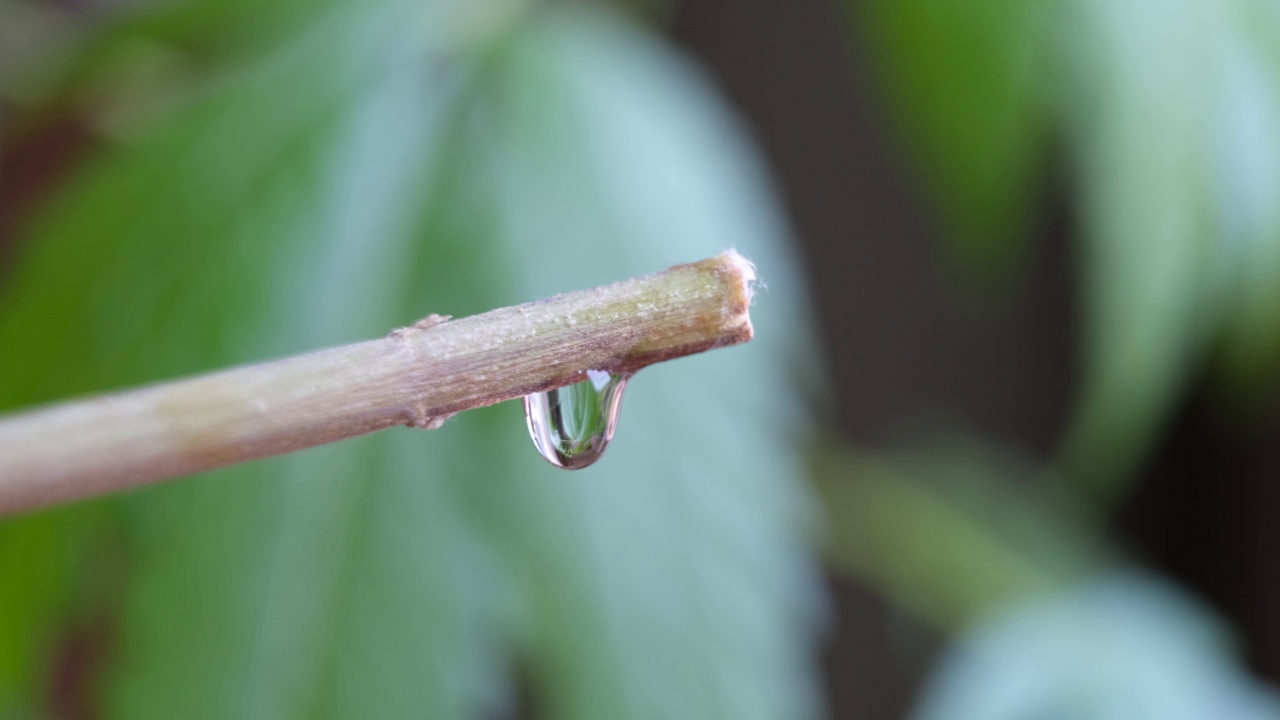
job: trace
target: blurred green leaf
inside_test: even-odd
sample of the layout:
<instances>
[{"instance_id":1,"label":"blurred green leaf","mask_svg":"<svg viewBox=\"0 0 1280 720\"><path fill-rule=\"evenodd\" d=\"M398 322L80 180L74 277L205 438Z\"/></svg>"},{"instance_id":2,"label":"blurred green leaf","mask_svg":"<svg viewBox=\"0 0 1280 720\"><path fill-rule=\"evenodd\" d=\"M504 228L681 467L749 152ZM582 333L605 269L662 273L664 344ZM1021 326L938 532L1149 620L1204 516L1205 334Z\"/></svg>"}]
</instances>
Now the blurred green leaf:
<instances>
[{"instance_id":1,"label":"blurred green leaf","mask_svg":"<svg viewBox=\"0 0 1280 720\"><path fill-rule=\"evenodd\" d=\"M1070 718L1074 720L1126 720L1132 718L1262 720L1280 717L1280 702L1272 689L1252 681L1238 665L1227 636L1215 617L1170 586L1139 575L1111 573L1052 597L1008 608L980 624L945 655L913 717L923 720L1012 720L1031 717Z\"/></svg>"},{"instance_id":2,"label":"blurred green leaf","mask_svg":"<svg viewBox=\"0 0 1280 720\"><path fill-rule=\"evenodd\" d=\"M122 717L470 717L492 713L510 702L510 668L525 663L538 704L563 717L804 717L816 712L807 664L817 596L806 549L807 504L799 486L799 440L807 430L799 377L809 370L801 286L784 251L785 232L756 161L695 70L647 37L605 12L578 6L532 10L497 2L418 5L390 2L319 11L282 46L245 58L198 99L128 147L110 152L44 216L7 290L0 323L5 376L29 380L8 406L367 337L434 311L460 315L704 257L733 245L757 260L771 288L755 312L760 338L749 346L650 369L631 383L614 449L593 469L572 475L547 467L530 446L513 404L462 415L432 434L405 428L140 492L124 504L131 526L130 579L108 707Z\"/></svg>"},{"instance_id":3,"label":"blurred green leaf","mask_svg":"<svg viewBox=\"0 0 1280 720\"><path fill-rule=\"evenodd\" d=\"M13 519L0 526L0 629L0 718L36 717L39 700L53 695L47 676L56 670L52 659L56 650L68 640L69 630L80 623L93 620L113 610L118 596L118 528L113 526L111 516L92 504L73 508Z\"/></svg>"},{"instance_id":4,"label":"blurred green leaf","mask_svg":"<svg viewBox=\"0 0 1280 720\"><path fill-rule=\"evenodd\" d=\"M608 476L600 482L567 483L551 469L535 497L558 521L532 527L545 541L521 543L521 565L539 567L556 579L535 584L535 667L548 669L557 716L787 717L812 713L811 700L796 670L809 662L800 643L812 606L807 567L795 552L807 510L792 484L802 473L797 443L806 432L794 373L812 363L803 316L792 302L804 296L804 286L780 252L781 222L755 159L740 150L739 129L704 99L705 87L689 65L655 51L630 30L598 17L568 22L563 16L522 37L507 57L491 119L499 130L487 155L501 201L505 246L532 297L588 279L595 282L733 245L758 262L769 289L752 310L761 346L694 358L648 370L630 383ZM529 463L525 437L515 437L519 462ZM578 579L585 566L595 575L584 588ZM587 684L580 674L589 667L600 682Z\"/></svg>"},{"instance_id":5,"label":"blurred green leaf","mask_svg":"<svg viewBox=\"0 0 1280 720\"><path fill-rule=\"evenodd\" d=\"M1115 497L1162 429L1220 322L1224 287L1224 247L1215 241L1209 180L1214 156L1213 131L1232 4L1186 0L1171 4L1146 0L1121 3L1092 0L1075 5L1062 22L1075 34L1091 40L1069 42L1063 109L1076 158L1083 227L1083 307L1086 351L1079 402L1063 448L1064 467L1088 491L1103 500Z\"/></svg>"},{"instance_id":6,"label":"blurred green leaf","mask_svg":"<svg viewBox=\"0 0 1280 720\"><path fill-rule=\"evenodd\" d=\"M881 82L893 118L900 124L907 149L948 224L942 231L956 261L988 276L1006 271L1018 261L1026 222L1034 208L1046 137L1042 64L1046 63L1040 31L1046 6L1034 0L876 0L851 4L854 24Z\"/></svg>"},{"instance_id":7,"label":"blurred green leaf","mask_svg":"<svg viewBox=\"0 0 1280 720\"><path fill-rule=\"evenodd\" d=\"M1237 394L1255 395L1258 384L1278 387L1274 377L1280 365L1280 284L1274 281L1280 274L1280 7L1264 1L1239 0L1226 47L1215 131L1217 158L1214 169L1216 214L1226 252L1228 269L1236 279L1226 291L1228 308L1222 366Z\"/></svg>"},{"instance_id":8,"label":"blurred green leaf","mask_svg":"<svg viewBox=\"0 0 1280 720\"><path fill-rule=\"evenodd\" d=\"M1280 10L1266 0L1095 0L1048 4L998 0L964 3L947 0L880 1L865 4L853 21L863 29L895 116L961 241L960 254L984 265L1008 257L1021 220L1030 211L1045 135L1054 131L1064 140L1080 211L1084 355L1077 406L1063 442L1061 468L1101 502L1119 495L1148 452L1213 343L1224 337L1222 364L1238 387L1269 381L1280 364L1280 298L1274 278L1280 270L1280 168L1274 146L1280 131Z\"/></svg>"}]
</instances>

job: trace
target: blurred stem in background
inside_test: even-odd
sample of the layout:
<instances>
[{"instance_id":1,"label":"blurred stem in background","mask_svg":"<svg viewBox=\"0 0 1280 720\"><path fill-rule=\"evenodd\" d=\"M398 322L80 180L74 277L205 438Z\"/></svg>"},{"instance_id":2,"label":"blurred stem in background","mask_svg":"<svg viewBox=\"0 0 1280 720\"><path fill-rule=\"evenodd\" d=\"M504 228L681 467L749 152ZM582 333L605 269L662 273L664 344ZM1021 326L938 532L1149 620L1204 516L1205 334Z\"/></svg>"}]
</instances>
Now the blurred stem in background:
<instances>
[{"instance_id":1,"label":"blurred stem in background","mask_svg":"<svg viewBox=\"0 0 1280 720\"><path fill-rule=\"evenodd\" d=\"M827 529L828 559L835 567L872 583L933 627L949 633L962 631L987 613L1063 589L1117 562L1083 514L1070 512L1070 501L1046 487L1024 482L1034 471L1027 465L1013 461L1006 452L985 448L973 439L954 439L926 448L917 448L886 457L854 450L829 440L815 454L813 473L820 501L834 520Z\"/></svg>"}]
</instances>

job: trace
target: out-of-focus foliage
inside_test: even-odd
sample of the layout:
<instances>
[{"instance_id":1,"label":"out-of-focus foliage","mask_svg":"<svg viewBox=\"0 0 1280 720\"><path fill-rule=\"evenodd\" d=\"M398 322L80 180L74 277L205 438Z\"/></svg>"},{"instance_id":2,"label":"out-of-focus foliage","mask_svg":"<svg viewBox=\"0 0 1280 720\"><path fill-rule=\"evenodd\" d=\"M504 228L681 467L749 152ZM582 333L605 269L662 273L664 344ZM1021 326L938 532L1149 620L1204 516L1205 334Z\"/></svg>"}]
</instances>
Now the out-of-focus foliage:
<instances>
[{"instance_id":1,"label":"out-of-focus foliage","mask_svg":"<svg viewBox=\"0 0 1280 720\"><path fill-rule=\"evenodd\" d=\"M937 678L913 716L919 720L1015 720L1023 718L1056 718L1197 720L1210 717L1228 720L1272 720L1280 716L1280 697L1243 676L1232 656L1226 634L1209 614L1166 585L1141 576L1118 574L1105 576L1071 592L1010 608L992 621L980 625L942 661Z\"/></svg>"},{"instance_id":2,"label":"out-of-focus foliage","mask_svg":"<svg viewBox=\"0 0 1280 720\"><path fill-rule=\"evenodd\" d=\"M1012 464L973 444L880 457L829 455L817 474L832 525L832 562L880 588L915 613L947 630L979 629L945 661L920 714L924 720L947 718L1277 717L1276 700L1246 680L1218 646L1203 641L1205 613L1184 609L1174 590L1136 581L1088 582L1091 573L1117 565L1123 553L1107 546L1104 515L1143 465L1189 385L1209 371L1238 403L1275 398L1280 365L1280 4L1271 0L850 0L852 24L868 47L903 145L951 226L952 246L972 268L1018 269L1019 239L1036 213L1037 192L1052 173L1064 176L1078 234L1082 351L1078 397L1055 460L1046 469Z\"/></svg>"},{"instance_id":3,"label":"out-of-focus foliage","mask_svg":"<svg viewBox=\"0 0 1280 720\"><path fill-rule=\"evenodd\" d=\"M1215 618L1174 587L1134 574L1131 561L1101 542L1100 534L1050 482L1027 484L1028 469L1004 451L972 439L954 440L886 457L829 445L814 467L821 502L835 519L829 530L829 558L836 569L867 580L920 620L959 637L944 653L912 716L918 720L1010 720L1032 717L1108 720L1124 718L1280 718L1280 703L1272 690L1249 678L1241 668L1228 635Z\"/></svg>"},{"instance_id":4,"label":"out-of-focus foliage","mask_svg":"<svg viewBox=\"0 0 1280 720\"><path fill-rule=\"evenodd\" d=\"M850 3L856 13L854 22L867 28L863 36L895 120L944 218L943 236L951 241L952 257L968 269L988 278L1004 273L1020 256L1021 231L1035 198L1035 178L1044 154L1045 126L1042 87L1037 84L1038 38L1034 31L1041 12L1036 3L1001 0L874 0Z\"/></svg>"},{"instance_id":5,"label":"out-of-focus foliage","mask_svg":"<svg viewBox=\"0 0 1280 720\"><path fill-rule=\"evenodd\" d=\"M867 579L901 605L941 630L959 631L994 608L1064 589L1116 561L1111 550L1100 544L1088 522L1060 492L1024 482L1035 470L1006 449L987 446L973 438L954 438L897 453L878 455L827 442L815 456L813 474L821 504L834 519L827 529L830 561L837 569Z\"/></svg>"},{"instance_id":6,"label":"out-of-focus foliage","mask_svg":"<svg viewBox=\"0 0 1280 720\"><path fill-rule=\"evenodd\" d=\"M982 0L873 1L858 17L889 90L886 96L903 120L904 135L950 215L966 218L953 233L974 263L1009 262L1016 244L1002 241L1034 213L1036 179L1048 175L1047 158L1064 157L1079 220L1084 344L1082 387L1074 421L1063 440L1062 467L1069 478L1102 499L1114 497L1141 461L1195 369L1220 347L1221 367L1237 385L1273 376L1280 365L1280 295L1274 280L1280 272L1280 7L1270 0ZM1052 154L1045 146L1052 137L1063 149ZM989 241L975 244L971 228Z\"/></svg>"},{"instance_id":7,"label":"out-of-focus foliage","mask_svg":"<svg viewBox=\"0 0 1280 720\"><path fill-rule=\"evenodd\" d=\"M436 311L458 315L612 280L737 247L758 262L772 290L755 315L764 332L752 346L653 368L631 381L614 447L595 469L572 475L548 467L530 447L516 405L459 415L439 431L396 430L0 526L0 717L40 715L60 637L96 552L122 552L122 584L102 601L123 608L100 692L110 716L132 718L484 717L511 705L514 668L523 668L536 705L552 717L804 718L817 712L809 677L810 637L820 603L807 558L805 497L796 483L806 419L798 388L807 334L781 222L754 156L697 71L650 35L598 6L467 0L300 3L205 0L122 20L68 68L59 103L107 93L139 63L170 68L112 128L118 140L96 155L33 223L4 282L0 310L0 406L10 407L359 339Z\"/></svg>"},{"instance_id":8,"label":"out-of-focus foliage","mask_svg":"<svg viewBox=\"0 0 1280 720\"><path fill-rule=\"evenodd\" d=\"M1188 378L1221 327L1227 297L1237 283L1224 261L1229 246L1218 219L1212 189L1238 180L1211 176L1221 139L1219 113L1223 107L1226 51L1250 52L1234 14L1244 2L1182 2L1076 3L1064 21L1068 29L1091 39L1087 48L1061 38L1057 46L1077 48L1064 59L1066 89L1059 99L1073 152L1083 232L1083 311L1087 352L1077 415L1065 443L1064 464L1075 480L1103 499L1113 496L1157 436Z\"/></svg>"}]
</instances>

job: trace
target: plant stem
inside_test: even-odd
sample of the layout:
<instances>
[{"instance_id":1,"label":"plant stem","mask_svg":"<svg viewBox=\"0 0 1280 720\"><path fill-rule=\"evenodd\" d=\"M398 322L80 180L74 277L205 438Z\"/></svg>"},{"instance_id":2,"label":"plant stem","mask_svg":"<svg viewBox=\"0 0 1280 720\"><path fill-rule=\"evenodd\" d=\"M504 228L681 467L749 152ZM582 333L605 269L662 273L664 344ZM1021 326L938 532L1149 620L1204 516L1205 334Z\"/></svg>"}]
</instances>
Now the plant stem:
<instances>
[{"instance_id":1,"label":"plant stem","mask_svg":"<svg viewBox=\"0 0 1280 720\"><path fill-rule=\"evenodd\" d=\"M32 509L327 443L399 425L433 428L455 413L574 383L589 369L631 373L653 363L749 340L752 336L749 312L754 268L732 249L717 257L594 289L580 291L453 321L434 315L384 338L115 394L59 404L0 418L0 514Z\"/></svg>"}]
</instances>

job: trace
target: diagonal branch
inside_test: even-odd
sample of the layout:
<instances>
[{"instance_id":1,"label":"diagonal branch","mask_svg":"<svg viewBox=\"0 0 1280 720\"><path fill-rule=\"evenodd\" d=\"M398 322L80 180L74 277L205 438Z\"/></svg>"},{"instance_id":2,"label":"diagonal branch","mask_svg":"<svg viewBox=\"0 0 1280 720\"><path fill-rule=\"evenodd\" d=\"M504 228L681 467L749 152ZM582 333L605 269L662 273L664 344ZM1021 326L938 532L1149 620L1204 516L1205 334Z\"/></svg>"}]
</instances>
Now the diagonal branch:
<instances>
[{"instance_id":1,"label":"diagonal branch","mask_svg":"<svg viewBox=\"0 0 1280 720\"><path fill-rule=\"evenodd\" d=\"M327 443L399 425L433 428L455 413L574 383L589 369L631 373L653 363L747 341L753 336L748 314L755 268L735 251L717 257L591 290L584 290L458 320L434 315L384 338L101 397L63 403L0 418L0 514L32 509Z\"/></svg>"}]
</instances>

